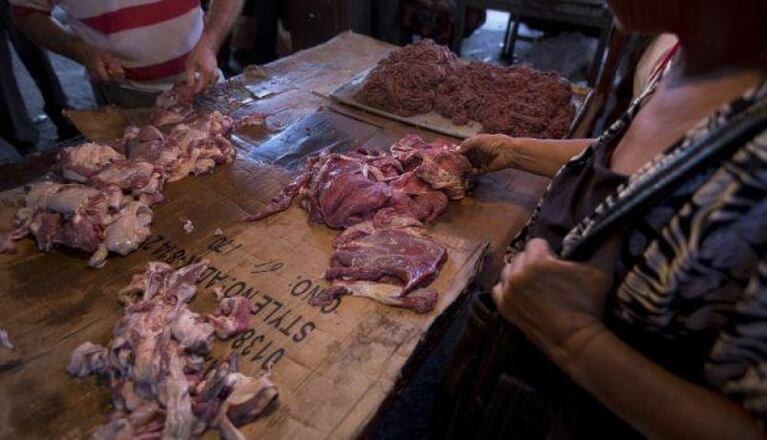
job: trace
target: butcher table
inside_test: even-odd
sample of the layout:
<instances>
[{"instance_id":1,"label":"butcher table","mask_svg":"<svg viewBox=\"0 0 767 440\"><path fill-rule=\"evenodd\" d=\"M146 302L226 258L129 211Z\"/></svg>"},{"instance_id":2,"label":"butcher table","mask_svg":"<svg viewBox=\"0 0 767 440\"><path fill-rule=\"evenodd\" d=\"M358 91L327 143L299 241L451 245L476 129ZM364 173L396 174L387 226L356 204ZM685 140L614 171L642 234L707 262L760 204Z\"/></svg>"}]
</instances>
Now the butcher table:
<instances>
[{"instance_id":1,"label":"butcher table","mask_svg":"<svg viewBox=\"0 0 767 440\"><path fill-rule=\"evenodd\" d=\"M328 93L378 61L394 47L358 34L345 33L322 45L287 57L218 87L201 104L238 116L254 112L267 113L267 129L244 128L234 136L239 158L208 175L186 178L165 188L166 201L157 206L151 236L138 251L125 257L111 257L103 270L89 269L84 255L63 249L41 254L30 239L21 241L17 255L0 257L0 327L8 330L19 360L0 371L0 438L82 438L112 412L109 387L93 378L73 379L64 372L71 351L86 340L105 344L122 310L115 295L146 262L158 260L179 267L202 258L211 263L198 285L198 296L190 307L201 313L215 309L213 289L249 298L254 306L253 328L232 340L217 343L214 353L219 360L237 351L244 374L256 374L268 367L281 395L277 410L242 429L248 438L280 439L350 438L362 435L397 389L403 388L460 310L472 280L488 285L501 265L503 248L524 224L548 180L513 169L481 177L471 197L453 203L429 230L448 247L448 262L433 286L441 293L437 309L427 316L387 307L369 300L349 297L327 307L312 306L308 299L326 285L322 279L336 232L308 222L306 214L297 207L258 223L244 223L243 218L265 204L294 176L306 155L324 148L340 151L361 147L385 147L407 134L416 133L431 141L436 134L331 103ZM38 177L54 162L50 154L0 169L0 229L7 230L23 192L19 187ZM107 113L83 113L94 128L108 129ZM183 229L183 220L190 219L195 228L191 233ZM257 96L249 99L245 85Z\"/></svg>"}]
</instances>

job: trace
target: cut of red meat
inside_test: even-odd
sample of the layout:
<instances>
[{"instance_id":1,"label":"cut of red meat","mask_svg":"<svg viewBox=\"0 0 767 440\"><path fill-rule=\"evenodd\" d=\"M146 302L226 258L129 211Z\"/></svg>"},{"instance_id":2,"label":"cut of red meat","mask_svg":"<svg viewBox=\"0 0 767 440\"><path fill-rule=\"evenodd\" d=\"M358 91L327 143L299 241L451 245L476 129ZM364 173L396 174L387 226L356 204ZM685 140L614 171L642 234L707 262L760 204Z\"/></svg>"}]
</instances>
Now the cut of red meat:
<instances>
[{"instance_id":1,"label":"cut of red meat","mask_svg":"<svg viewBox=\"0 0 767 440\"><path fill-rule=\"evenodd\" d=\"M295 198L303 188L307 186L313 177L313 172L319 160L319 156L311 156L307 161L301 173L295 178L278 194L266 205L254 214L247 217L245 221L257 221L288 209L293 202Z\"/></svg>"},{"instance_id":2,"label":"cut of red meat","mask_svg":"<svg viewBox=\"0 0 767 440\"><path fill-rule=\"evenodd\" d=\"M325 153L310 157L301 173L263 208L246 220L259 220L287 209L295 198L300 197L302 207L307 210L312 221L345 231L334 240L334 252L325 277L333 286L311 300L314 305L324 305L344 294L367 297L384 304L411 309L419 313L431 311L436 305L438 296L434 290L418 288L428 285L438 273L447 256L446 247L426 235L422 222L432 222L446 210L450 199L459 199L465 196L472 173L471 163L459 152L459 146L440 142L427 143L417 135L407 135L383 153L361 149L347 154Z\"/></svg>"},{"instance_id":3,"label":"cut of red meat","mask_svg":"<svg viewBox=\"0 0 767 440\"><path fill-rule=\"evenodd\" d=\"M326 271L325 278L330 281L340 280L351 281L377 281L403 286L397 296L405 296L411 291L430 282L437 275L447 256L446 247L422 233L415 233L411 230L386 228L380 229L374 228L372 233L350 240L342 240L331 257L330 268Z\"/></svg>"},{"instance_id":4,"label":"cut of red meat","mask_svg":"<svg viewBox=\"0 0 767 440\"><path fill-rule=\"evenodd\" d=\"M406 170L412 171L433 188L444 192L450 199L457 200L463 198L466 194L467 188L472 176L472 167L467 158L458 152L458 146L439 142L426 144L419 136L409 135L391 147L392 155L402 162Z\"/></svg>"},{"instance_id":5,"label":"cut of red meat","mask_svg":"<svg viewBox=\"0 0 767 440\"><path fill-rule=\"evenodd\" d=\"M442 191L436 190L419 177L413 172L408 172L391 182L392 193L391 206L395 211L401 214L405 214L421 221L429 222L434 220L442 214L447 208L449 201L447 196Z\"/></svg>"},{"instance_id":6,"label":"cut of red meat","mask_svg":"<svg viewBox=\"0 0 767 440\"><path fill-rule=\"evenodd\" d=\"M391 194L389 187L384 183L371 180L360 173L341 173L325 183L319 197L319 207L323 221L328 226L334 228L344 228L372 218L376 211L387 205Z\"/></svg>"}]
</instances>

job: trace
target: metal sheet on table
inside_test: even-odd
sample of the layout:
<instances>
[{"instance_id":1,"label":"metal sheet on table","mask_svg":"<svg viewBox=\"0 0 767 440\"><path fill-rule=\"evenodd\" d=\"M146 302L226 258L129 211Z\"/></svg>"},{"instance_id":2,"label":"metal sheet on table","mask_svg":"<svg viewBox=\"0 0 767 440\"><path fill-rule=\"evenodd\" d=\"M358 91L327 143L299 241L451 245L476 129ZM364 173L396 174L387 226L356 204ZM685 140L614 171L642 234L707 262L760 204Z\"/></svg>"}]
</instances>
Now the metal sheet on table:
<instances>
[{"instance_id":1,"label":"metal sheet on table","mask_svg":"<svg viewBox=\"0 0 767 440\"><path fill-rule=\"evenodd\" d=\"M476 135L482 131L482 124L473 121L465 125L455 125L450 119L433 112L405 117L380 109L369 106L356 100L354 96L361 87L368 73L372 68L358 74L348 82L333 90L330 94L331 98L337 102L421 128L427 129L445 135L464 139ZM573 85L573 100L576 110L573 120L573 126L580 118L580 113L585 110L588 99L592 92L589 88ZM571 127L570 132L575 127Z\"/></svg>"}]
</instances>

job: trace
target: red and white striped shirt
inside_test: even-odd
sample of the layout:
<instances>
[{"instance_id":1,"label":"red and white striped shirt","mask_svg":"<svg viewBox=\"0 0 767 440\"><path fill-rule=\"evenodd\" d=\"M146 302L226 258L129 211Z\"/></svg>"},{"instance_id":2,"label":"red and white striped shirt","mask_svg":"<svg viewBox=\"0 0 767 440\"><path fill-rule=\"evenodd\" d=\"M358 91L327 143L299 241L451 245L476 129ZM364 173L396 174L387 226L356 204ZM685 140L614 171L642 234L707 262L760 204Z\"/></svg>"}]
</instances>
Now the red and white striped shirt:
<instances>
[{"instance_id":1,"label":"red and white striped shirt","mask_svg":"<svg viewBox=\"0 0 767 440\"><path fill-rule=\"evenodd\" d=\"M204 15L199 0L10 0L14 15L23 16L37 12L50 13L54 6L62 8L74 33L87 43L104 50L121 62L124 68L127 82L131 88L146 91L156 91L168 89L183 74L186 57L199 40L204 28Z\"/></svg>"}]
</instances>

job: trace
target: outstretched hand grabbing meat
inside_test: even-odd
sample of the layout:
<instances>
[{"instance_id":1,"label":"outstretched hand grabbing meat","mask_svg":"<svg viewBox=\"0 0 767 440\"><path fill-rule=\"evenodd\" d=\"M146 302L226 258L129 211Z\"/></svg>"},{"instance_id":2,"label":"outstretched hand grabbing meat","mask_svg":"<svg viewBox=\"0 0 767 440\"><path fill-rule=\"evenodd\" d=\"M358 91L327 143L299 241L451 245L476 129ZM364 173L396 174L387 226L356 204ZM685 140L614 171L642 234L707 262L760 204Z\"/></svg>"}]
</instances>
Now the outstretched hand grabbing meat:
<instances>
[{"instance_id":1,"label":"outstretched hand grabbing meat","mask_svg":"<svg viewBox=\"0 0 767 440\"><path fill-rule=\"evenodd\" d=\"M510 167L513 162L511 157L513 150L513 144L515 139L505 135L497 134L478 134L478 135L468 138L461 144L460 153L466 156L471 163L477 173L482 174L501 170Z\"/></svg>"},{"instance_id":2,"label":"outstretched hand grabbing meat","mask_svg":"<svg viewBox=\"0 0 767 440\"><path fill-rule=\"evenodd\" d=\"M552 178L564 164L579 154L592 143L593 139L548 139L518 138L500 134L479 134L464 140L459 151L470 161L476 173L481 174L513 168Z\"/></svg>"}]
</instances>

